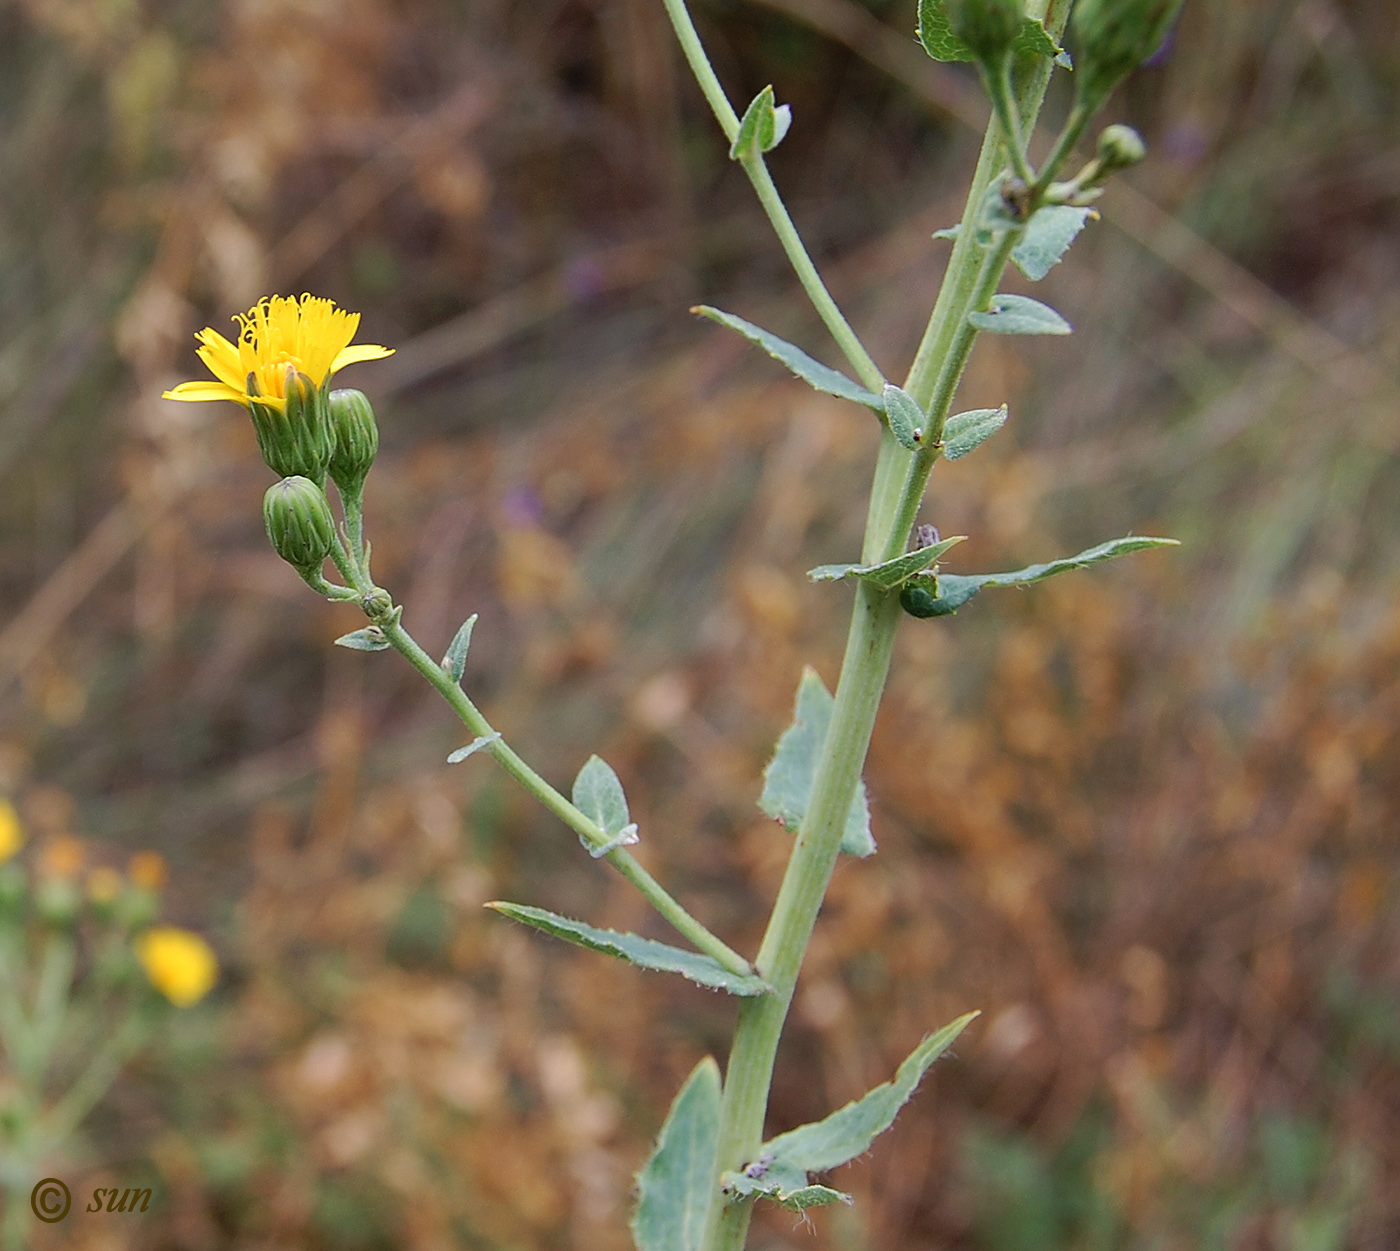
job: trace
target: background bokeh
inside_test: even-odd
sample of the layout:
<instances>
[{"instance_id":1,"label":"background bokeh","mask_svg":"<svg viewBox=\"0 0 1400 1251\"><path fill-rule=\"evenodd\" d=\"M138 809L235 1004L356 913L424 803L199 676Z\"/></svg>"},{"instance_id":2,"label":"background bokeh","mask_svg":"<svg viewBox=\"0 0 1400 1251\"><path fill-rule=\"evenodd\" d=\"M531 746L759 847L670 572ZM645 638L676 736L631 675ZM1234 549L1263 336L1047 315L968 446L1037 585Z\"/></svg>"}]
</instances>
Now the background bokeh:
<instances>
[{"instance_id":1,"label":"background bokeh","mask_svg":"<svg viewBox=\"0 0 1400 1251\"><path fill-rule=\"evenodd\" d=\"M483 760L443 764L463 732L399 658L331 648L357 614L319 602L265 546L258 502L270 478L236 407L163 403L162 389L200 373L191 336L271 292L315 291L365 314L360 338L400 350L343 376L375 397L384 443L367 495L377 574L430 651L478 611L467 685L510 739L560 785L596 750L626 782L646 862L731 943L755 948L788 842L753 802L804 662L834 681L850 593L801 576L856 551L876 426L685 311L701 298L754 319L838 364L683 69L655 0L15 0L0 11L0 776L35 843L75 833L98 861L153 847L173 866L166 913L212 938L225 968L220 989L123 1077L62 1166L74 1189L153 1178L159 1212L55 1226L41 1247L345 1251L626 1247L630 1187L673 1092L700 1055L725 1050L731 1002L525 933L479 906L499 896L666 938L636 897ZM1012 423L974 458L937 470L925 517L967 541L949 569L1013 567L1133 530L1178 535L1184 545L1021 592L987 592L954 620L906 623L867 770L880 855L839 867L804 973L774 1087L773 1130L811 1119L884 1079L925 1032L974 1007L984 1014L871 1154L833 1177L855 1208L759 1222L754 1246L921 1251L1379 1251L1400 1245L1400 567L1400 14L1389 0L1191 0L1173 43L1111 105L1152 147L1042 291L1077 327L1072 339L980 343L962 406L1010 402ZM892 377L907 366L947 253L929 234L958 218L982 108L971 76L922 57L908 0L700 0L697 19L734 99L772 82L797 119L771 166L836 293Z\"/></svg>"}]
</instances>

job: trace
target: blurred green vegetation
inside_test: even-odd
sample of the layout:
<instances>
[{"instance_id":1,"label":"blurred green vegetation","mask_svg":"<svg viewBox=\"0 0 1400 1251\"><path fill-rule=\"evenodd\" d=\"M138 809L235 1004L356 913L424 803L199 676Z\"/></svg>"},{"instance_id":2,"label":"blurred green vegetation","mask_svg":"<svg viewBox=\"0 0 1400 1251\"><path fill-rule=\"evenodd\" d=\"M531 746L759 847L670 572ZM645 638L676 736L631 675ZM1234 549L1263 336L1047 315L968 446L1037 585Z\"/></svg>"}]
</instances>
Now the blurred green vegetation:
<instances>
[{"instance_id":1,"label":"blurred green vegetation","mask_svg":"<svg viewBox=\"0 0 1400 1251\"><path fill-rule=\"evenodd\" d=\"M270 292L316 291L364 313L362 337L400 352L345 377L374 396L385 437L367 498L377 571L429 648L480 611L467 680L497 724L556 781L598 750L625 780L649 865L730 942L753 948L788 844L755 809L759 775L805 662L835 676L847 592L806 584L801 571L855 551L874 427L685 313L702 299L752 318L834 360L680 64L655 0L348 0L15 0L0 15L0 677L0 783L38 842L76 833L105 854L156 845L171 862L174 919L212 936L228 971L217 995L124 1078L62 1169L89 1178L160 1177L160 1209L138 1227L69 1223L40 1247L622 1248L631 1181L668 1099L702 1052L724 1053L730 1004L524 935L478 906L503 896L662 936L633 897L481 761L441 763L460 738L447 713L394 658L331 649L355 614L319 603L265 547L257 504L268 479L240 411L160 402L161 389L200 373L191 338ZM762 1224L756 1247L1376 1251L1400 1243L1399 616L1397 597L1400 227L1400 16L1387 0L1191 0L1172 44L1111 106L1147 136L1152 154L1042 287L1077 329L1063 344L979 344L964 406L1010 402L1011 425L975 457L937 471L926 517L968 541L950 570L1017 566L1134 529L1182 537L1185 547L1025 593L987 593L950 623L907 622L867 773L880 855L839 870L800 990L774 1089L773 1128L799 1124L883 1080L924 1031L976 1006L984 1020L868 1158L839 1174L856 1210ZM903 371L930 305L976 148L972 78L919 59L906 0L702 0L696 16L734 99L772 82L797 119L772 168L836 293L891 375Z\"/></svg>"}]
</instances>

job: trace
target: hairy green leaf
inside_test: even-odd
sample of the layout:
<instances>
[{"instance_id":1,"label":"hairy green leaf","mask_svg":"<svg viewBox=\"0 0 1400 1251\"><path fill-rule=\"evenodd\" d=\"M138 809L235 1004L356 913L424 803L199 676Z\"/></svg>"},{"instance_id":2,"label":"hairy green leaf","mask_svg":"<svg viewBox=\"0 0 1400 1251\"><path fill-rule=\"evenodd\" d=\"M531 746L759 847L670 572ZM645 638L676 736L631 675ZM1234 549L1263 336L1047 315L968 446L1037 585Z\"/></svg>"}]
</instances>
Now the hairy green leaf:
<instances>
[{"instance_id":1,"label":"hairy green leaf","mask_svg":"<svg viewBox=\"0 0 1400 1251\"><path fill-rule=\"evenodd\" d=\"M633 934L599 928L534 907L495 900L487 906L513 919L585 948L622 959L637 966L657 971L676 973L700 985L743 997L749 997L767 993L770 987L758 976L733 974L709 956L674 947Z\"/></svg>"},{"instance_id":2,"label":"hairy green leaf","mask_svg":"<svg viewBox=\"0 0 1400 1251\"><path fill-rule=\"evenodd\" d=\"M1089 219L1100 216L1094 209L1067 205L1050 205L1041 208L1032 216L1021 239L1011 254L1011 259L1028 279L1039 282L1059 262Z\"/></svg>"},{"instance_id":3,"label":"hairy green leaf","mask_svg":"<svg viewBox=\"0 0 1400 1251\"><path fill-rule=\"evenodd\" d=\"M954 536L875 565L849 564L835 564L820 566L808 572L808 578L813 581L838 581L852 576L868 582L883 590L893 590L912 577L929 568L951 547L965 540L967 536Z\"/></svg>"},{"instance_id":4,"label":"hairy green leaf","mask_svg":"<svg viewBox=\"0 0 1400 1251\"><path fill-rule=\"evenodd\" d=\"M591 756L578 773L572 787L573 804L610 836L618 835L631 821L624 790L615 772L608 764L595 754Z\"/></svg>"},{"instance_id":5,"label":"hairy green leaf","mask_svg":"<svg viewBox=\"0 0 1400 1251\"><path fill-rule=\"evenodd\" d=\"M791 1210L801 1212L807 1208L838 1203L852 1204L852 1196L826 1186L806 1184L805 1173L796 1173L796 1182L788 1183L760 1165L749 1166L757 1176L744 1172L727 1172L721 1175L721 1184L726 1194L736 1198L759 1197L774 1201Z\"/></svg>"},{"instance_id":6,"label":"hairy green leaf","mask_svg":"<svg viewBox=\"0 0 1400 1251\"><path fill-rule=\"evenodd\" d=\"M840 372L822 364L795 346L743 319L709 306L700 305L690 311L732 329L762 349L819 392L846 399L879 412L884 412L884 400Z\"/></svg>"},{"instance_id":7,"label":"hairy green leaf","mask_svg":"<svg viewBox=\"0 0 1400 1251\"><path fill-rule=\"evenodd\" d=\"M779 738L774 755L764 772L764 786L758 802L764 812L795 832L800 826L808 805L818 762L830 725L834 701L816 671L809 667L804 670L795 701L794 721ZM842 836L841 852L864 858L877 849L870 831L869 809L864 783L860 782L857 788Z\"/></svg>"},{"instance_id":8,"label":"hairy green leaf","mask_svg":"<svg viewBox=\"0 0 1400 1251\"><path fill-rule=\"evenodd\" d=\"M918 448L926 421L925 414L916 401L900 388L891 384L886 384L883 390L882 400L892 434L906 450L913 451Z\"/></svg>"},{"instance_id":9,"label":"hairy green leaf","mask_svg":"<svg viewBox=\"0 0 1400 1251\"><path fill-rule=\"evenodd\" d=\"M383 651L391 646L378 626L370 626L336 638L335 644L351 650L370 652Z\"/></svg>"},{"instance_id":10,"label":"hairy green leaf","mask_svg":"<svg viewBox=\"0 0 1400 1251\"><path fill-rule=\"evenodd\" d=\"M739 160L746 155L769 152L781 142L791 125L791 108L787 105L775 107L773 88L768 84L754 99L745 111L729 153L731 160Z\"/></svg>"},{"instance_id":11,"label":"hairy green leaf","mask_svg":"<svg viewBox=\"0 0 1400 1251\"><path fill-rule=\"evenodd\" d=\"M992 298L988 311L969 313L968 322L980 330L1007 335L1069 335L1073 328L1057 311L1042 303L1025 296L1003 293L999 293Z\"/></svg>"},{"instance_id":12,"label":"hairy green leaf","mask_svg":"<svg viewBox=\"0 0 1400 1251\"><path fill-rule=\"evenodd\" d=\"M461 625L450 643L441 663L443 669L454 682L461 682L474 628L478 618L478 614L472 614Z\"/></svg>"},{"instance_id":13,"label":"hairy green leaf","mask_svg":"<svg viewBox=\"0 0 1400 1251\"><path fill-rule=\"evenodd\" d=\"M967 455L1004 425L1008 416L1007 406L1003 404L1000 408L971 410L949 417L944 427L942 456L947 460L954 461Z\"/></svg>"},{"instance_id":14,"label":"hairy green leaf","mask_svg":"<svg viewBox=\"0 0 1400 1251\"><path fill-rule=\"evenodd\" d=\"M770 1172L774 1167L808 1173L824 1171L848 1162L868 1150L875 1137L888 1129L927 1071L979 1013L968 1013L924 1040L899 1067L893 1080L877 1087L818 1122L805 1125L781 1135L764 1144L759 1160L771 1159Z\"/></svg>"},{"instance_id":15,"label":"hairy green leaf","mask_svg":"<svg viewBox=\"0 0 1400 1251\"><path fill-rule=\"evenodd\" d=\"M721 1113L721 1081L718 1066L711 1056L700 1061L674 1100L653 1153L637 1179L639 1197L631 1228L638 1251L699 1251L708 1210Z\"/></svg>"},{"instance_id":16,"label":"hairy green leaf","mask_svg":"<svg viewBox=\"0 0 1400 1251\"><path fill-rule=\"evenodd\" d=\"M1003 587L1025 585L1072 570L1083 568L1135 552L1153 548L1180 545L1175 539L1140 536L1129 536L1103 543L1072 556L1001 574L969 575L939 574L935 590L929 592L926 601L915 615L926 617L948 615L955 612L986 586ZM916 587L918 582L910 582L910 587Z\"/></svg>"}]
</instances>

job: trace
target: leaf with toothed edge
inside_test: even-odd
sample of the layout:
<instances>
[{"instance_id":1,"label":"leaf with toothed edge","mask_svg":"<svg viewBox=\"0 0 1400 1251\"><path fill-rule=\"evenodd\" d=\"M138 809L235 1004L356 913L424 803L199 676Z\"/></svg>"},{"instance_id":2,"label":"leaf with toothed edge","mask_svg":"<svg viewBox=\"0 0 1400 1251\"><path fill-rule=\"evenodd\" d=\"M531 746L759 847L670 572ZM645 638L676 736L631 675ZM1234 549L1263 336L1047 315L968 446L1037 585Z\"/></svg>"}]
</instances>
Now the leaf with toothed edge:
<instances>
[{"instance_id":1,"label":"leaf with toothed edge","mask_svg":"<svg viewBox=\"0 0 1400 1251\"><path fill-rule=\"evenodd\" d=\"M375 652L387 649L391 646L378 626L371 626L339 637L334 641L335 645L358 651Z\"/></svg>"},{"instance_id":2,"label":"leaf with toothed edge","mask_svg":"<svg viewBox=\"0 0 1400 1251\"><path fill-rule=\"evenodd\" d=\"M638 1251L700 1251L709 1204L720 1123L722 1097L720 1072L714 1059L708 1056L697 1065L674 1100L658 1139L657 1146L637 1179L638 1201L630 1228Z\"/></svg>"},{"instance_id":3,"label":"leaf with toothed edge","mask_svg":"<svg viewBox=\"0 0 1400 1251\"><path fill-rule=\"evenodd\" d=\"M819 392L851 401L879 412L884 412L884 400L836 370L820 363L796 346L741 318L709 306L699 305L690 309L693 313L705 317L738 333L784 365L793 373Z\"/></svg>"},{"instance_id":4,"label":"leaf with toothed edge","mask_svg":"<svg viewBox=\"0 0 1400 1251\"><path fill-rule=\"evenodd\" d=\"M1006 587L1027 585L1069 571L1083 568L1135 552L1154 548L1180 545L1178 540L1144 536L1128 536L1103 543L1072 556L1001 574L975 575L959 575L940 573L935 588L922 587L918 578L906 584L905 592L921 592L913 616L934 617L953 614L987 586Z\"/></svg>"},{"instance_id":5,"label":"leaf with toothed edge","mask_svg":"<svg viewBox=\"0 0 1400 1251\"><path fill-rule=\"evenodd\" d=\"M512 919L579 946L618 958L646 969L679 974L696 984L742 997L750 997L768 993L771 988L758 976L732 973L709 956L664 944L635 934L597 928L582 922L530 906L494 900L484 905Z\"/></svg>"},{"instance_id":6,"label":"leaf with toothed edge","mask_svg":"<svg viewBox=\"0 0 1400 1251\"><path fill-rule=\"evenodd\" d=\"M441 667L454 682L460 683L463 675L474 627L478 619L478 614L472 614L463 623L452 640L441 662Z\"/></svg>"},{"instance_id":7,"label":"leaf with toothed edge","mask_svg":"<svg viewBox=\"0 0 1400 1251\"><path fill-rule=\"evenodd\" d=\"M1098 218L1099 214L1091 208L1062 205L1049 205L1039 209L1030 219L1021 238L1011 254L1011 259L1029 280L1040 281L1060 262L1070 246L1089 220Z\"/></svg>"},{"instance_id":8,"label":"leaf with toothed edge","mask_svg":"<svg viewBox=\"0 0 1400 1251\"><path fill-rule=\"evenodd\" d=\"M930 57L942 62L971 62L977 60L972 51L954 32L948 18L943 0L919 0L916 36ZM1071 64L1068 54L1051 37L1041 21L1026 16L1013 44L1013 52L1017 55L1036 55L1051 59L1068 69Z\"/></svg>"}]
</instances>

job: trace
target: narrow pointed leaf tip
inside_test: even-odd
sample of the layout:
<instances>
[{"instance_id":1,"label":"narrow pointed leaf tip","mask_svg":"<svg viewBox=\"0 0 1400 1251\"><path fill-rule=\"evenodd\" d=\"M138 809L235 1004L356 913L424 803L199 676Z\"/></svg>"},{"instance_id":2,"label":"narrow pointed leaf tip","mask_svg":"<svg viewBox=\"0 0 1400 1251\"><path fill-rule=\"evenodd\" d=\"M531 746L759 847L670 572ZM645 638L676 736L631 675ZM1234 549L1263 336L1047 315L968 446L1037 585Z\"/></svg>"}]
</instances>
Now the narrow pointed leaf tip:
<instances>
[{"instance_id":1,"label":"narrow pointed leaf tip","mask_svg":"<svg viewBox=\"0 0 1400 1251\"><path fill-rule=\"evenodd\" d=\"M494 732L477 738L469 744L453 751L447 758L447 763L453 764L459 763L489 746L493 743L501 740L502 736L500 732Z\"/></svg>"},{"instance_id":2,"label":"narrow pointed leaf tip","mask_svg":"<svg viewBox=\"0 0 1400 1251\"><path fill-rule=\"evenodd\" d=\"M391 646L378 626L370 626L339 637L334 641L335 645L352 650L371 652L386 650Z\"/></svg>"},{"instance_id":3,"label":"narrow pointed leaf tip","mask_svg":"<svg viewBox=\"0 0 1400 1251\"><path fill-rule=\"evenodd\" d=\"M768 993L771 988L759 976L731 973L711 957L668 945L633 934L598 928L579 921L530 906L494 900L484 905L512 919L579 946L618 958L642 968L678 974L699 985L743 997L750 997Z\"/></svg>"},{"instance_id":4,"label":"narrow pointed leaf tip","mask_svg":"<svg viewBox=\"0 0 1400 1251\"><path fill-rule=\"evenodd\" d=\"M935 588L922 587L918 578L906 584L902 603L912 615L920 617L944 616L954 613L987 586L1006 587L1027 585L1054 576L1143 550L1181 545L1175 539L1143 536L1127 536L1097 545L1072 556L1000 574L966 575L940 574Z\"/></svg>"},{"instance_id":5,"label":"narrow pointed leaf tip","mask_svg":"<svg viewBox=\"0 0 1400 1251\"><path fill-rule=\"evenodd\" d=\"M791 126L791 109L789 105L775 106L773 88L769 84L758 94L745 111L729 153L731 160L738 160L770 151L782 141Z\"/></svg>"},{"instance_id":6,"label":"narrow pointed leaf tip","mask_svg":"<svg viewBox=\"0 0 1400 1251\"><path fill-rule=\"evenodd\" d=\"M474 627L478 619L478 614L473 614L463 622L449 645L441 663L443 669L454 682L460 683L463 675Z\"/></svg>"},{"instance_id":7,"label":"narrow pointed leaf tip","mask_svg":"<svg viewBox=\"0 0 1400 1251\"><path fill-rule=\"evenodd\" d=\"M722 1097L720 1072L714 1059L708 1056L697 1065L674 1100L653 1153L637 1179L638 1203L630 1226L638 1251L700 1251L708 1208L719 1131Z\"/></svg>"},{"instance_id":8,"label":"narrow pointed leaf tip","mask_svg":"<svg viewBox=\"0 0 1400 1251\"><path fill-rule=\"evenodd\" d=\"M1072 333L1072 327L1058 312L1046 305L1028 297L1013 294L999 293L993 297L987 311L968 313L968 322L978 329L994 333L1010 335L1067 335Z\"/></svg>"},{"instance_id":9,"label":"narrow pointed leaf tip","mask_svg":"<svg viewBox=\"0 0 1400 1251\"><path fill-rule=\"evenodd\" d=\"M761 349L819 392L851 401L879 412L884 412L884 400L838 371L820 363L796 346L741 318L709 306L701 305L691 308L692 312L733 330Z\"/></svg>"},{"instance_id":10,"label":"narrow pointed leaf tip","mask_svg":"<svg viewBox=\"0 0 1400 1251\"><path fill-rule=\"evenodd\" d=\"M846 1163L867 1151L875 1138L888 1129L917 1088L930 1067L950 1047L979 1012L964 1015L927 1038L900 1065L893 1079L818 1121L787 1132L763 1144L759 1162L768 1161L768 1173L795 1175L826 1171Z\"/></svg>"},{"instance_id":11,"label":"narrow pointed leaf tip","mask_svg":"<svg viewBox=\"0 0 1400 1251\"><path fill-rule=\"evenodd\" d=\"M790 831L797 832L805 815L814 781L817 764L827 737L835 701L815 671L809 667L804 670L796 697L793 723L780 736L772 759L764 771L764 786L758 802L763 812L779 821ZM863 781L858 784L842 835L841 852L863 858L875 853L876 847L871 831L868 800Z\"/></svg>"}]
</instances>

